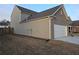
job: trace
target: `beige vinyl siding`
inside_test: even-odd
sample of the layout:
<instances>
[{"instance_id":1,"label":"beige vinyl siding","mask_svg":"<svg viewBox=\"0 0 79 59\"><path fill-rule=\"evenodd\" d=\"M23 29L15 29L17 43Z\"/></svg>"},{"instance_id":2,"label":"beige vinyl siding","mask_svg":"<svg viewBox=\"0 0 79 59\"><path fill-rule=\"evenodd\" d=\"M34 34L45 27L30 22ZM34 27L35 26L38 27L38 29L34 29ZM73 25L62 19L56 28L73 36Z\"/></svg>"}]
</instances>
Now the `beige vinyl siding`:
<instances>
[{"instance_id":1,"label":"beige vinyl siding","mask_svg":"<svg viewBox=\"0 0 79 59\"><path fill-rule=\"evenodd\" d=\"M14 23L13 26L14 27L14 31L16 34L21 34L21 35L28 35L28 36L38 37L39 38L51 39L51 33L50 33L50 21L49 21L49 18L40 18L40 19L37 19L33 21L25 22L25 23L19 23L20 22L20 20L25 19L22 17L26 15L19 13L14 17L15 14L13 15L13 19L14 21L12 23ZM21 17L21 19L19 17ZM18 15L19 14L19 15ZM22 15L23 15L23 16ZM15 20L14 20L15 19Z\"/></svg>"},{"instance_id":2,"label":"beige vinyl siding","mask_svg":"<svg viewBox=\"0 0 79 59\"><path fill-rule=\"evenodd\" d=\"M50 34L51 35L49 27L50 27L50 23L49 25L50 22L48 18L43 18L45 19L36 20L31 22L32 30L32 36L38 37L41 38L50 39L51 38Z\"/></svg>"},{"instance_id":3,"label":"beige vinyl siding","mask_svg":"<svg viewBox=\"0 0 79 59\"><path fill-rule=\"evenodd\" d=\"M62 25L66 26L67 24L67 18L65 17L64 10L61 8L54 16L54 22L55 24ZM61 12L62 12L62 13L61 14Z\"/></svg>"},{"instance_id":4,"label":"beige vinyl siding","mask_svg":"<svg viewBox=\"0 0 79 59\"><path fill-rule=\"evenodd\" d=\"M21 18L20 22L24 20L27 20L28 22L28 18L30 15L22 13L21 14Z\"/></svg>"},{"instance_id":5,"label":"beige vinyl siding","mask_svg":"<svg viewBox=\"0 0 79 59\"><path fill-rule=\"evenodd\" d=\"M50 35L49 25L50 27L49 23L49 19L48 18L44 18L44 19L37 20L29 22L23 23L18 25L18 30L15 32L18 34L27 35L40 38L50 39L51 37L50 38L51 33Z\"/></svg>"},{"instance_id":6,"label":"beige vinyl siding","mask_svg":"<svg viewBox=\"0 0 79 59\"><path fill-rule=\"evenodd\" d=\"M11 27L15 28L14 29L14 31L16 34L18 30L18 26L21 19L21 12L16 6L13 10L11 17Z\"/></svg>"}]
</instances>

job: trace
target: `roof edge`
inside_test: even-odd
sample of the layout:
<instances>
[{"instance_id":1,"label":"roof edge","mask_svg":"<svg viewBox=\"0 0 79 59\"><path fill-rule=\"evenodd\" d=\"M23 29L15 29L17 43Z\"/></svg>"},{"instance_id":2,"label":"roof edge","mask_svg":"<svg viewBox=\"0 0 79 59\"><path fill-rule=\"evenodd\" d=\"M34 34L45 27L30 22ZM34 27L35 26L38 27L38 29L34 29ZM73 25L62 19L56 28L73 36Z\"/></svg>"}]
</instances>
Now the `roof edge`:
<instances>
[{"instance_id":1,"label":"roof edge","mask_svg":"<svg viewBox=\"0 0 79 59\"><path fill-rule=\"evenodd\" d=\"M63 4L59 5L59 8L51 15L48 16L54 16L59 10L61 8L65 5Z\"/></svg>"},{"instance_id":2,"label":"roof edge","mask_svg":"<svg viewBox=\"0 0 79 59\"><path fill-rule=\"evenodd\" d=\"M20 9L19 10L23 11L19 8L21 8L28 10L32 12L38 13L39 12L26 8L22 7L18 5L14 5L18 8Z\"/></svg>"}]
</instances>

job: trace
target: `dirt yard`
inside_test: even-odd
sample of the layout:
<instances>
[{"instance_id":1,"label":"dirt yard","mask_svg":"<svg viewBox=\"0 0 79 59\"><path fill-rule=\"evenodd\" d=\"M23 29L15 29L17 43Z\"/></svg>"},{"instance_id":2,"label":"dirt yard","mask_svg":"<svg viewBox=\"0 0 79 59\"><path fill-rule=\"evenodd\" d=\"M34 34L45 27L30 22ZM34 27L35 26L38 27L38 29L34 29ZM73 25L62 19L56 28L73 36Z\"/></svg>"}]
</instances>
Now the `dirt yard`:
<instances>
[{"instance_id":1,"label":"dirt yard","mask_svg":"<svg viewBox=\"0 0 79 59\"><path fill-rule=\"evenodd\" d=\"M39 39L28 37L16 35L0 35L0 54L3 55L69 55L73 54L71 55L75 54L78 55L79 53L79 45L72 44L61 41L53 40L47 41L43 39Z\"/></svg>"}]
</instances>

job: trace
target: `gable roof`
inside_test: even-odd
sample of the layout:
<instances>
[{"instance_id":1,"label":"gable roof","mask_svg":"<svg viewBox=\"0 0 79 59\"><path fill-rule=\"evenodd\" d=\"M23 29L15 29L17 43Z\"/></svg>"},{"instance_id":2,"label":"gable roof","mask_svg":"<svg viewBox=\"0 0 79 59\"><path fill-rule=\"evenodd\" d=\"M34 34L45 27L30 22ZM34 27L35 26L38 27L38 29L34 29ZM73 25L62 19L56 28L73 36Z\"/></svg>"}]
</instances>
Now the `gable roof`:
<instances>
[{"instance_id":1,"label":"gable roof","mask_svg":"<svg viewBox=\"0 0 79 59\"><path fill-rule=\"evenodd\" d=\"M20 11L21 9L21 12L25 12L33 14L37 14L37 12L30 10L20 6L16 5L16 7L18 7Z\"/></svg>"},{"instance_id":2,"label":"gable roof","mask_svg":"<svg viewBox=\"0 0 79 59\"><path fill-rule=\"evenodd\" d=\"M56 10L62 6L62 5L62 4L55 7L49 9L41 12L37 14L30 17L29 16L30 19L42 17L52 15Z\"/></svg>"}]
</instances>

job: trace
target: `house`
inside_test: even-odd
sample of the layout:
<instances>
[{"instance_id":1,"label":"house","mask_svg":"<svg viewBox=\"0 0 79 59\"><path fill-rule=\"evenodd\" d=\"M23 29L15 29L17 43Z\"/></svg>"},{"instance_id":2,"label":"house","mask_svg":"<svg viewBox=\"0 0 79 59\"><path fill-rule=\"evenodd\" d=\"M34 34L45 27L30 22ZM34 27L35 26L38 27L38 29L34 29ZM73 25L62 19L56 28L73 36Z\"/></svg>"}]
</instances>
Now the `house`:
<instances>
[{"instance_id":1,"label":"house","mask_svg":"<svg viewBox=\"0 0 79 59\"><path fill-rule=\"evenodd\" d=\"M6 20L2 20L4 21L0 21L0 34L7 31L10 25L10 22Z\"/></svg>"},{"instance_id":2,"label":"house","mask_svg":"<svg viewBox=\"0 0 79 59\"><path fill-rule=\"evenodd\" d=\"M75 33L79 33L79 20L75 20L77 21L72 21L71 26L72 32Z\"/></svg>"},{"instance_id":3,"label":"house","mask_svg":"<svg viewBox=\"0 0 79 59\"><path fill-rule=\"evenodd\" d=\"M26 8L24 8L20 6L15 5L15 6L12 12L11 17L11 27L15 28L14 29L14 33L22 35L24 35L40 38L49 39L53 39L66 36L68 35L68 26L67 28L69 19L63 4L57 6L44 11L40 12L33 11Z\"/></svg>"}]
</instances>

